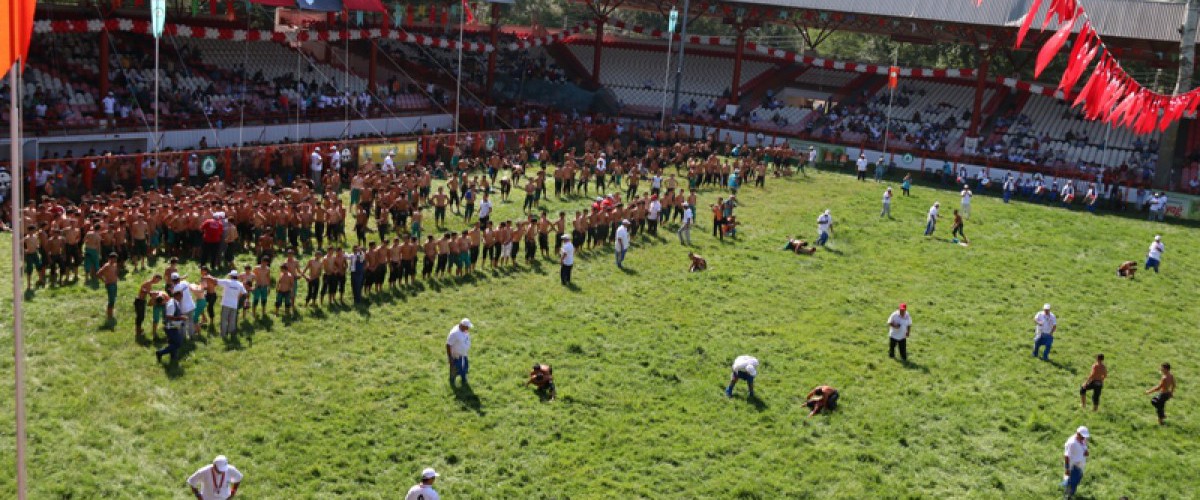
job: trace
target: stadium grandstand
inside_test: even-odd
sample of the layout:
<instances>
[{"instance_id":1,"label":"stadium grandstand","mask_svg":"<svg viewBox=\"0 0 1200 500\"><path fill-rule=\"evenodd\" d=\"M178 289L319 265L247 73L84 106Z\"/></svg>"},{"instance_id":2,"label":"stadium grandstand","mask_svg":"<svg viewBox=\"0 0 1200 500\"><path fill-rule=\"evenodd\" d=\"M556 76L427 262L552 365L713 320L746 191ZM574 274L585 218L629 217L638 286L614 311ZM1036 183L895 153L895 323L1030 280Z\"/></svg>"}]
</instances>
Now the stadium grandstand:
<instances>
[{"instance_id":1,"label":"stadium grandstand","mask_svg":"<svg viewBox=\"0 0 1200 500\"><path fill-rule=\"evenodd\" d=\"M158 79L155 72L155 39L145 30L149 4L84 5L68 2L39 4L30 60L22 91L27 157L46 161L89 153L144 153L154 150L153 130L160 131L159 149L184 150L205 146L223 148L282 142L341 140L435 131L478 132L492 128L565 127L573 117L588 116L590 124L668 118L698 135L717 129L735 143L792 139L876 150L934 160L1083 177L1098 175L1180 189L1195 177L1200 128L1187 119L1164 160L1159 133L1137 136L1127 129L1085 120L1054 92L1055 84L1028 80L1029 55L1010 49L1029 0L988 1L979 6L960 0L893 2L827 2L811 1L718 3L693 6L687 18L720 22L732 36L689 35L676 98L668 64L677 65L680 45L665 39L660 26L640 27L618 20L624 12L664 14L669 5L659 2L582 2L591 19L575 28L503 25L504 5L473 6L478 15L457 30L458 6L438 12L435 4L388 4L386 12L312 13L290 8L231 3L169 13L167 34L159 41ZM1180 3L1107 0L1088 3L1091 21L1122 61L1172 70L1179 48L1177 25L1185 7ZM972 68L909 68L900 60L899 87L889 93L886 61L841 61L820 57L822 40L837 32L868 33L911 45L966 43L979 63ZM801 56L747 40L754 30L767 25L791 26L806 49ZM990 73L988 62L1004 58L1015 71L1010 76ZM252 37L250 28L267 23L270 35ZM1154 170L1168 170L1167 178L1155 179ZM466 45L460 65L457 42Z\"/></svg>"}]
</instances>

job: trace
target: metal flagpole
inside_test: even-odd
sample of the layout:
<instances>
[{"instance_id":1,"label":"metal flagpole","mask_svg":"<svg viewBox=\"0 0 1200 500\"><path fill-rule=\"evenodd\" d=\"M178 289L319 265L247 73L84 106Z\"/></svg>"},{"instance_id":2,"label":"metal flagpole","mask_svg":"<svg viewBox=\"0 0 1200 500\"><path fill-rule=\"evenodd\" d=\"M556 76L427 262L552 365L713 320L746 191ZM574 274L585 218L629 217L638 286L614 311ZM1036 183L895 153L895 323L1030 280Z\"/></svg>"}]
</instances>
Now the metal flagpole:
<instances>
[{"instance_id":1,"label":"metal flagpole","mask_svg":"<svg viewBox=\"0 0 1200 500\"><path fill-rule=\"evenodd\" d=\"M660 116L660 128L665 128L665 123L668 89L670 74L670 65L672 50L674 27L677 15L677 10L673 7L670 13L669 27L668 32L668 50L666 54L666 62L664 74L664 80L662 92L663 93L662 106Z\"/></svg>"},{"instance_id":2,"label":"metal flagpole","mask_svg":"<svg viewBox=\"0 0 1200 500\"><path fill-rule=\"evenodd\" d=\"M23 300L21 268L23 256L22 247L23 220L21 216L21 187L23 183L20 134L21 126L18 89L20 82L18 75L22 62L18 59L10 69L10 120L11 208L12 236L13 314L14 364L15 385L14 389L17 484L17 499L23 500L27 498L26 451L26 421L24 396Z\"/></svg>"},{"instance_id":3,"label":"metal flagpole","mask_svg":"<svg viewBox=\"0 0 1200 500\"><path fill-rule=\"evenodd\" d=\"M680 104L680 95L682 76L687 35L687 29L688 17L690 13L690 0L684 0L684 8L682 12L681 27L681 37L680 52L678 60L678 64L674 86L674 92L672 116L678 113Z\"/></svg>"},{"instance_id":4,"label":"metal flagpole","mask_svg":"<svg viewBox=\"0 0 1200 500\"><path fill-rule=\"evenodd\" d=\"M455 128L454 133L454 146L456 150L459 143L461 96L461 87L462 71L465 18L465 9L460 7L460 25L457 68L456 83L456 100L454 123Z\"/></svg>"},{"instance_id":5,"label":"metal flagpole","mask_svg":"<svg viewBox=\"0 0 1200 500\"><path fill-rule=\"evenodd\" d=\"M297 54L297 66L294 80L296 95L295 103L296 109L296 124L295 143L300 143L301 110L301 100L305 99L304 93L299 92L299 87L301 83L301 73L302 69L301 54L302 48L298 42L293 47ZM304 92L307 93L307 87Z\"/></svg>"},{"instance_id":6,"label":"metal flagpole","mask_svg":"<svg viewBox=\"0 0 1200 500\"><path fill-rule=\"evenodd\" d=\"M887 153L890 131L890 126L895 88L889 83L889 98L885 128L883 147L883 153L885 157ZM898 61L898 49L895 49L893 53L893 61L892 68L897 67ZM889 67L889 74L891 70Z\"/></svg>"},{"instance_id":7,"label":"metal flagpole","mask_svg":"<svg viewBox=\"0 0 1200 500\"><path fill-rule=\"evenodd\" d=\"M160 149L159 134L159 114L160 100L159 96L160 86L159 62L160 48L160 38L155 36L155 80L154 103L154 143L153 162L157 171L159 159L158 154ZM139 164L138 168L142 168Z\"/></svg>"}]
</instances>

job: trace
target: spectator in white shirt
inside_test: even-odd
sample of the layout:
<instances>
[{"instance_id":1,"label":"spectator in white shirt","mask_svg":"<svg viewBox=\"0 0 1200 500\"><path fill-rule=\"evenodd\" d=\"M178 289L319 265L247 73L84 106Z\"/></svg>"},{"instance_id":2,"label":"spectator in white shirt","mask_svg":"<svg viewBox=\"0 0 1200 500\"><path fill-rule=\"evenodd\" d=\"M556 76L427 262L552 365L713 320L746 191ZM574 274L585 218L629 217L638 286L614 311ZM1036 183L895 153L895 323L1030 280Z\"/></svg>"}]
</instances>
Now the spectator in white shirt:
<instances>
[{"instance_id":1,"label":"spectator in white shirt","mask_svg":"<svg viewBox=\"0 0 1200 500\"><path fill-rule=\"evenodd\" d=\"M614 245L616 265L620 269L624 270L623 263L624 259L629 247L630 241L629 229L630 221L626 218L617 229L614 238Z\"/></svg>"},{"instance_id":2,"label":"spectator in white shirt","mask_svg":"<svg viewBox=\"0 0 1200 500\"><path fill-rule=\"evenodd\" d=\"M1053 336L1057 328L1057 318L1050 310L1050 304L1046 303L1042 311L1036 314L1034 319L1036 326L1035 342L1033 352L1034 357L1038 356L1039 347L1044 346L1045 348L1042 357L1043 361L1048 361L1048 356L1054 340Z\"/></svg>"},{"instance_id":3,"label":"spectator in white shirt","mask_svg":"<svg viewBox=\"0 0 1200 500\"><path fill-rule=\"evenodd\" d=\"M934 232L936 228L936 223L939 217L940 202L935 202L933 206L929 210L927 218L927 226L924 235L927 236L931 236Z\"/></svg>"},{"instance_id":4,"label":"spectator in white shirt","mask_svg":"<svg viewBox=\"0 0 1200 500\"><path fill-rule=\"evenodd\" d=\"M1144 269L1148 270L1152 268L1158 273L1162 254L1165 249L1161 240L1161 235L1156 235L1153 242L1150 245L1147 260L1146 260Z\"/></svg>"},{"instance_id":5,"label":"spectator in white shirt","mask_svg":"<svg viewBox=\"0 0 1200 500\"><path fill-rule=\"evenodd\" d=\"M320 191L322 172L323 169L321 151L319 147L316 147L310 156L310 168L312 180L318 191Z\"/></svg>"},{"instance_id":6,"label":"spectator in white shirt","mask_svg":"<svg viewBox=\"0 0 1200 500\"><path fill-rule=\"evenodd\" d=\"M657 236L657 232L660 213L662 210L662 205L657 196L658 195L652 195L647 211L646 217L648 225L648 233L652 236Z\"/></svg>"},{"instance_id":7,"label":"spectator in white shirt","mask_svg":"<svg viewBox=\"0 0 1200 500\"><path fill-rule=\"evenodd\" d=\"M221 303L220 334L222 338L236 334L239 306L241 298L247 295L247 291L241 282L237 270L231 270L228 275L228 279L219 279L215 281L223 288Z\"/></svg>"},{"instance_id":8,"label":"spectator in white shirt","mask_svg":"<svg viewBox=\"0 0 1200 500\"><path fill-rule=\"evenodd\" d=\"M857 175L857 179L860 181L865 181L865 177L868 163L865 154L861 153L856 161Z\"/></svg>"},{"instance_id":9,"label":"spectator in white shirt","mask_svg":"<svg viewBox=\"0 0 1200 500\"><path fill-rule=\"evenodd\" d=\"M219 454L212 463L202 467L188 478L187 482L196 498L200 500L225 500L234 497L243 478L243 474L230 464L225 456Z\"/></svg>"},{"instance_id":10,"label":"spectator in white shirt","mask_svg":"<svg viewBox=\"0 0 1200 500\"><path fill-rule=\"evenodd\" d=\"M450 369L450 383L453 388L455 376L461 377L463 387L469 385L467 378L469 370L468 353L471 343L469 332L473 325L469 319L465 318L449 332L446 343L446 348Z\"/></svg>"},{"instance_id":11,"label":"spectator in white shirt","mask_svg":"<svg viewBox=\"0 0 1200 500\"><path fill-rule=\"evenodd\" d=\"M888 319L889 333L889 347L888 351L889 357L894 359L897 345L900 352L901 360L907 362L907 356L906 341L910 334L912 322L911 316L907 312L907 308L906 303L901 303L896 311L891 314Z\"/></svg>"},{"instance_id":12,"label":"spectator in white shirt","mask_svg":"<svg viewBox=\"0 0 1200 500\"><path fill-rule=\"evenodd\" d=\"M883 207L881 212L880 217L885 217L891 218L890 210L890 206L892 195L892 188L888 187L885 191L882 198L882 203Z\"/></svg>"},{"instance_id":13,"label":"spectator in white shirt","mask_svg":"<svg viewBox=\"0 0 1200 500\"><path fill-rule=\"evenodd\" d=\"M405 500L440 500L439 494L434 490L432 486L439 474L432 468L426 468L422 473L421 482L410 488L405 497Z\"/></svg>"},{"instance_id":14,"label":"spectator in white shirt","mask_svg":"<svg viewBox=\"0 0 1200 500\"><path fill-rule=\"evenodd\" d=\"M737 356L733 363L731 380L725 391L726 397L732 397L732 392L736 382L740 379L746 381L749 388L748 398L754 398L754 380L757 375L757 368L760 362L756 358L748 355Z\"/></svg>"},{"instance_id":15,"label":"spectator in white shirt","mask_svg":"<svg viewBox=\"0 0 1200 500\"><path fill-rule=\"evenodd\" d=\"M1087 442L1090 438L1088 427L1081 426L1076 431L1066 442L1064 448L1064 480L1062 485L1065 489L1065 498L1072 498L1083 476L1084 469L1089 452Z\"/></svg>"},{"instance_id":16,"label":"spectator in white shirt","mask_svg":"<svg viewBox=\"0 0 1200 500\"><path fill-rule=\"evenodd\" d=\"M565 234L561 236L563 243L560 249L560 281L563 286L571 286L571 273L574 262L575 248L572 242L572 238L570 234Z\"/></svg>"}]
</instances>

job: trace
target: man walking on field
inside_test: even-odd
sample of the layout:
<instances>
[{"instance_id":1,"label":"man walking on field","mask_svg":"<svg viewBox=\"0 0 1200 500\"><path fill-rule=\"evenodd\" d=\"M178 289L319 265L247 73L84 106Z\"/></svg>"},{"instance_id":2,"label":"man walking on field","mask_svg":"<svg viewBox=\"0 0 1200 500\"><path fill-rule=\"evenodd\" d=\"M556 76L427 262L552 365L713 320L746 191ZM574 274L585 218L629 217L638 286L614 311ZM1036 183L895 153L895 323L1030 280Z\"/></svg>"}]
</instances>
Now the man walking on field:
<instances>
[{"instance_id":1,"label":"man walking on field","mask_svg":"<svg viewBox=\"0 0 1200 500\"><path fill-rule=\"evenodd\" d=\"M1165 417L1165 404L1172 398L1176 388L1176 382L1171 372L1171 367L1169 363L1163 363L1160 368L1162 377L1158 385L1146 391L1147 395L1158 390L1158 394L1151 399L1151 403L1156 409L1159 425L1163 425Z\"/></svg>"},{"instance_id":2,"label":"man walking on field","mask_svg":"<svg viewBox=\"0 0 1200 500\"><path fill-rule=\"evenodd\" d=\"M907 312L907 308L906 303L901 303L896 311L891 314L888 319L889 333L889 358L894 358L897 345L900 352L901 360L907 362L907 356L906 341L910 334L912 322L911 316Z\"/></svg>"},{"instance_id":3,"label":"man walking on field","mask_svg":"<svg viewBox=\"0 0 1200 500\"><path fill-rule=\"evenodd\" d=\"M929 210L927 217L927 225L925 231L924 236L931 236L934 232L936 228L936 224L939 217L940 202L935 202Z\"/></svg>"},{"instance_id":4,"label":"man walking on field","mask_svg":"<svg viewBox=\"0 0 1200 500\"><path fill-rule=\"evenodd\" d=\"M891 218L890 207L892 196L892 188L888 187L883 194L882 203L882 209L880 217L886 217Z\"/></svg>"},{"instance_id":5,"label":"man walking on field","mask_svg":"<svg viewBox=\"0 0 1200 500\"><path fill-rule=\"evenodd\" d=\"M473 325L469 319L465 318L450 331L446 343L446 348L450 369L450 384L453 388L456 376L461 377L462 385L467 387L468 383L467 377L469 370L468 353L471 343L469 332Z\"/></svg>"},{"instance_id":6,"label":"man walking on field","mask_svg":"<svg viewBox=\"0 0 1200 500\"><path fill-rule=\"evenodd\" d=\"M1035 345L1034 343L1033 355L1036 359L1040 347L1045 347L1042 357L1043 361L1048 361L1048 356L1054 340L1053 336L1056 331L1057 325L1057 318L1050 310L1050 303L1046 303L1042 311L1036 314L1034 319L1036 326Z\"/></svg>"},{"instance_id":7,"label":"man walking on field","mask_svg":"<svg viewBox=\"0 0 1200 500\"><path fill-rule=\"evenodd\" d=\"M1081 426L1066 442L1064 446L1064 480L1062 484L1064 488L1064 496L1067 500L1073 497L1082 479L1085 465L1089 454L1087 441L1091 438L1087 427Z\"/></svg>"},{"instance_id":8,"label":"man walking on field","mask_svg":"<svg viewBox=\"0 0 1200 500\"><path fill-rule=\"evenodd\" d=\"M1092 366L1089 375L1080 389L1081 405L1081 409L1086 409L1086 395L1089 390L1092 391L1093 411L1097 411L1103 388L1103 383L1107 376L1107 369L1104 363L1104 354L1097 354L1095 363Z\"/></svg>"}]
</instances>

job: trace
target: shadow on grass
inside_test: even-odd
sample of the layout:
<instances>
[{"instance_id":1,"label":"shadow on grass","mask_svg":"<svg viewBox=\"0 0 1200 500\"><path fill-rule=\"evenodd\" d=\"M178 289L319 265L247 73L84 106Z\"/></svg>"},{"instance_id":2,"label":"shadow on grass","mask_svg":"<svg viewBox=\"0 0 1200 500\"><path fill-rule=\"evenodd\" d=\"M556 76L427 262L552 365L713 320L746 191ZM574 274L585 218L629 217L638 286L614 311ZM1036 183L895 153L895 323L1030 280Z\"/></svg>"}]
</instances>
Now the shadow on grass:
<instances>
[{"instance_id":1,"label":"shadow on grass","mask_svg":"<svg viewBox=\"0 0 1200 500\"><path fill-rule=\"evenodd\" d=\"M824 247L820 247L823 251L834 254L834 255L843 256L844 252L840 250L832 248L826 246Z\"/></svg>"},{"instance_id":2,"label":"shadow on grass","mask_svg":"<svg viewBox=\"0 0 1200 500\"><path fill-rule=\"evenodd\" d=\"M762 412L767 410L769 406L765 401L761 399L756 395L747 395L746 402L750 405L757 411Z\"/></svg>"},{"instance_id":3,"label":"shadow on grass","mask_svg":"<svg viewBox=\"0 0 1200 500\"><path fill-rule=\"evenodd\" d=\"M928 367L922 364L911 361L905 360L900 361L902 367L907 370L919 371L924 374L931 373Z\"/></svg>"},{"instance_id":4,"label":"shadow on grass","mask_svg":"<svg viewBox=\"0 0 1200 500\"><path fill-rule=\"evenodd\" d=\"M621 272L622 272L627 275L639 275L638 271L625 267L619 268Z\"/></svg>"},{"instance_id":5,"label":"shadow on grass","mask_svg":"<svg viewBox=\"0 0 1200 500\"><path fill-rule=\"evenodd\" d=\"M106 318L103 322L98 328L98 330L107 331L115 331L115 327L118 322L113 318Z\"/></svg>"},{"instance_id":6,"label":"shadow on grass","mask_svg":"<svg viewBox=\"0 0 1200 500\"><path fill-rule=\"evenodd\" d=\"M565 285L562 285L569 291L576 293L580 293L583 291L580 287L573 283L569 283Z\"/></svg>"},{"instance_id":7,"label":"shadow on grass","mask_svg":"<svg viewBox=\"0 0 1200 500\"><path fill-rule=\"evenodd\" d=\"M480 399L474 392L469 383L464 382L459 386L452 386L456 399L463 408L473 411L480 416L486 415L482 408L482 403Z\"/></svg>"}]
</instances>

